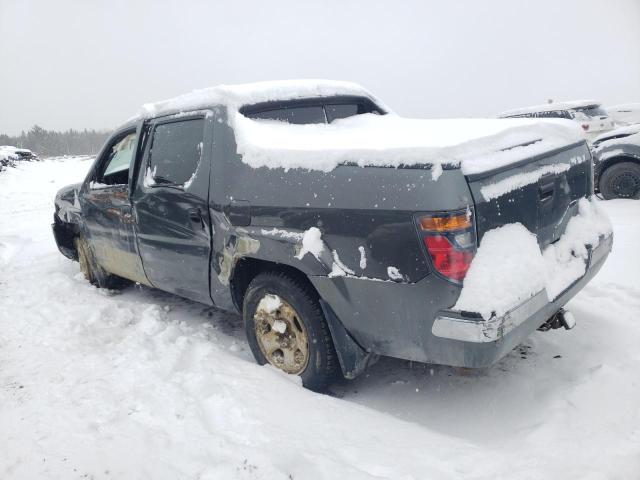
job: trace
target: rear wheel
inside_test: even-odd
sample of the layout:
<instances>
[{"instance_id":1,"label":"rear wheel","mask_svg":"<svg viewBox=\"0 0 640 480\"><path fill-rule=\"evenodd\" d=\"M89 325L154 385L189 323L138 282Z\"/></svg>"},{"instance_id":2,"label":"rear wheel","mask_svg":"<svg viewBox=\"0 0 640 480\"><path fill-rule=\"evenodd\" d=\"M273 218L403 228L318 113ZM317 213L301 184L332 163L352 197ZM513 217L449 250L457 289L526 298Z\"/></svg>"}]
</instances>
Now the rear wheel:
<instances>
[{"instance_id":1,"label":"rear wheel","mask_svg":"<svg viewBox=\"0 0 640 480\"><path fill-rule=\"evenodd\" d=\"M78 258L81 272L89 282L97 287L102 288L114 289L123 288L131 282L118 276L110 274L100 267L96 261L86 239L82 236L75 238L75 246L78 253Z\"/></svg>"},{"instance_id":2,"label":"rear wheel","mask_svg":"<svg viewBox=\"0 0 640 480\"><path fill-rule=\"evenodd\" d=\"M296 278L281 272L266 272L256 276L249 285L244 298L243 313L247 338L256 361L262 365L268 363L289 374L301 376L304 387L317 391L323 390L338 376L338 362L331 336L316 294L313 290Z\"/></svg>"},{"instance_id":3,"label":"rear wheel","mask_svg":"<svg viewBox=\"0 0 640 480\"><path fill-rule=\"evenodd\" d=\"M632 162L620 162L609 167L601 174L599 185L601 193L605 199L625 198L634 199L640 198L640 165Z\"/></svg>"}]
</instances>

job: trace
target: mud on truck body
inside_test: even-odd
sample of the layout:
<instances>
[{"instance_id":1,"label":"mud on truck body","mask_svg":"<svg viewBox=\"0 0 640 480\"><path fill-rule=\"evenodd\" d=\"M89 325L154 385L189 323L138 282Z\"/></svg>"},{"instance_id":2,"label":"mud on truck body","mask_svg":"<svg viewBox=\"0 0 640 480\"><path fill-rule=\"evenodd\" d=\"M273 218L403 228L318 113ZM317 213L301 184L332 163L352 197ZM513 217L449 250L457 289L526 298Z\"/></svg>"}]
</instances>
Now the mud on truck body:
<instances>
[{"instance_id":1,"label":"mud on truck body","mask_svg":"<svg viewBox=\"0 0 640 480\"><path fill-rule=\"evenodd\" d=\"M538 129L532 120L497 120L452 122L401 119L360 86L340 82L304 81L216 87L144 107L140 114L117 130L110 138L82 183L64 188L56 196L53 230L60 252L79 262L86 277L97 286L113 288L134 281L225 310L235 310L243 314L248 342L257 361L302 377L305 387L323 389L340 374L353 379L380 355L417 361L467 367L487 367L501 358L536 329L572 323L562 316L562 308L599 270L611 247L611 233L604 228L583 245L584 252L571 252L583 269L552 295L545 288L520 294L511 307L483 312L457 308L466 280L482 250L483 236L505 225L517 223L534 235L540 252L559 242L572 220L591 208L592 172L589 149L578 133L546 141L560 125ZM435 145L432 138L450 137L455 137ZM497 264L494 276L506 275Z\"/></svg>"}]
</instances>

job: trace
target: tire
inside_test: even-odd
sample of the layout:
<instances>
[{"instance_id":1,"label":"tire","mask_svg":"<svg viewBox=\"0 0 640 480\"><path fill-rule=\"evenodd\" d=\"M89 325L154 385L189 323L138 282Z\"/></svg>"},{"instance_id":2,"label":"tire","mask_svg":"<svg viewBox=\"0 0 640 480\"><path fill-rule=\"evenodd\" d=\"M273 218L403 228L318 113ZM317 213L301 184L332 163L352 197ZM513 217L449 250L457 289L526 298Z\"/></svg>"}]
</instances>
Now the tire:
<instances>
[{"instance_id":1,"label":"tire","mask_svg":"<svg viewBox=\"0 0 640 480\"><path fill-rule=\"evenodd\" d=\"M130 284L132 282L107 272L99 266L87 241L83 236L78 236L74 242L78 255L78 259L81 271L89 282L93 285L99 288L116 289L120 289Z\"/></svg>"},{"instance_id":2,"label":"tire","mask_svg":"<svg viewBox=\"0 0 640 480\"><path fill-rule=\"evenodd\" d=\"M606 200L618 198L636 199L640 198L640 165L632 162L622 162L609 166L601 175L599 185L600 192Z\"/></svg>"},{"instance_id":3,"label":"tire","mask_svg":"<svg viewBox=\"0 0 640 480\"><path fill-rule=\"evenodd\" d=\"M252 352L258 364L263 365L268 363L287 373L300 376L305 387L314 391L323 391L338 378L339 367L335 348L316 293L297 278L283 272L271 271L259 274L250 283L245 294L243 305L243 315L246 334ZM281 303L268 312L261 304L264 298L274 300ZM306 353L303 346L305 335L307 348ZM277 330L275 322L284 322L285 326L280 323ZM271 355L268 350L274 351Z\"/></svg>"}]
</instances>

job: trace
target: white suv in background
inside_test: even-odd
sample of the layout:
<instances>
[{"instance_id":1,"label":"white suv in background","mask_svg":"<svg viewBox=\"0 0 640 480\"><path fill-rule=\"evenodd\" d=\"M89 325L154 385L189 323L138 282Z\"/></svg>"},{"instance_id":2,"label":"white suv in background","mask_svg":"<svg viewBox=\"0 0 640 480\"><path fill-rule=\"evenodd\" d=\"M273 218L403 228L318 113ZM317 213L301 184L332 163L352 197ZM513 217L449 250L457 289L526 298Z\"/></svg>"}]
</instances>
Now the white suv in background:
<instances>
[{"instance_id":1,"label":"white suv in background","mask_svg":"<svg viewBox=\"0 0 640 480\"><path fill-rule=\"evenodd\" d=\"M499 118L562 118L572 120L580 124L587 138L592 138L615 127L615 122L602 107L600 102L589 100L577 100L579 101L556 102L516 109L504 112L498 115Z\"/></svg>"},{"instance_id":2,"label":"white suv in background","mask_svg":"<svg viewBox=\"0 0 640 480\"><path fill-rule=\"evenodd\" d=\"M618 105L605 108L609 115L617 124L622 126L636 124L640 123L640 103L630 103L628 104Z\"/></svg>"}]
</instances>

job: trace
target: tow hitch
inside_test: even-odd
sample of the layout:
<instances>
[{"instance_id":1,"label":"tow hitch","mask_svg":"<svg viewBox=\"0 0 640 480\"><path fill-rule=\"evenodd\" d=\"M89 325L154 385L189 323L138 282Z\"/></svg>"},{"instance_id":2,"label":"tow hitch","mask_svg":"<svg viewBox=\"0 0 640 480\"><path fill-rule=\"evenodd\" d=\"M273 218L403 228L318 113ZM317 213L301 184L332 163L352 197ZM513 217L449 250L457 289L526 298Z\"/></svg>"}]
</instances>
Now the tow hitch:
<instances>
[{"instance_id":1,"label":"tow hitch","mask_svg":"<svg viewBox=\"0 0 640 480\"><path fill-rule=\"evenodd\" d=\"M561 328L563 327L568 330L572 329L576 323L575 318L571 312L562 308L557 312L544 323L536 330L541 331L548 331L548 330Z\"/></svg>"}]
</instances>

